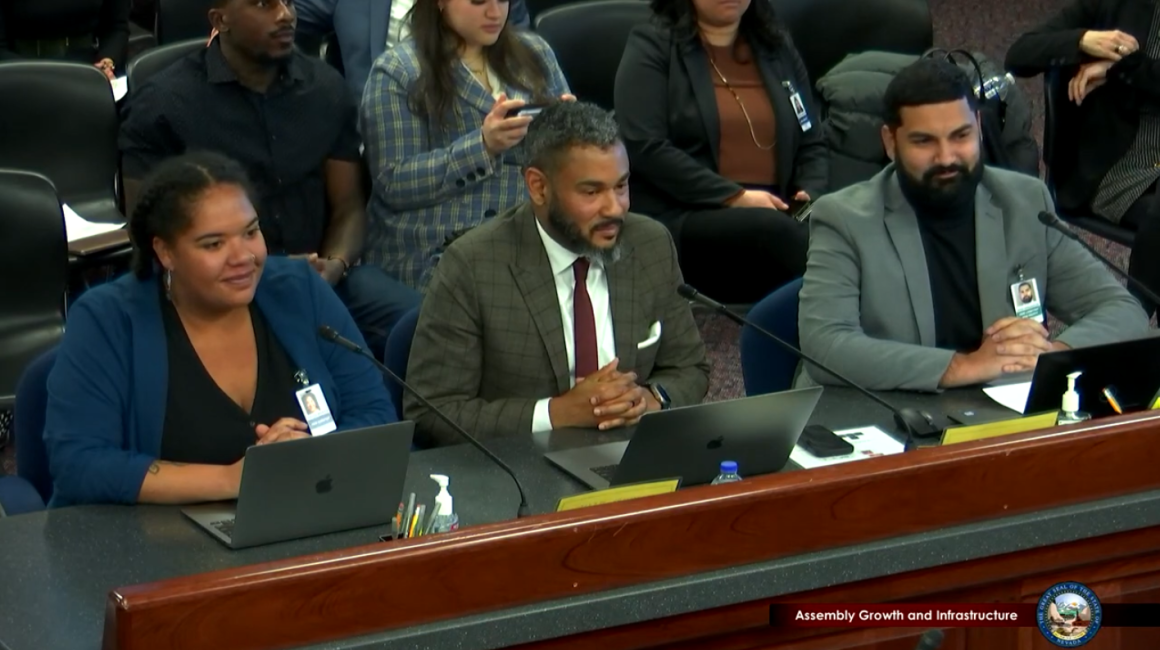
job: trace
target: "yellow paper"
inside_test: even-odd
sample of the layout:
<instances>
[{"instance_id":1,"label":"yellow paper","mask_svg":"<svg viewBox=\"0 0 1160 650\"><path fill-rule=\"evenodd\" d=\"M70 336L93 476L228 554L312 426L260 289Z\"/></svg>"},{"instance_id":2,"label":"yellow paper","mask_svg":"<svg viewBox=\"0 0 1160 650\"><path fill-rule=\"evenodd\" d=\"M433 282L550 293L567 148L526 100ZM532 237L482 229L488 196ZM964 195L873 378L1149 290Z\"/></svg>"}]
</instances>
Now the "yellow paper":
<instances>
[{"instance_id":1,"label":"yellow paper","mask_svg":"<svg viewBox=\"0 0 1160 650\"><path fill-rule=\"evenodd\" d=\"M972 441L1054 427L1057 420L1057 412L1049 412L1041 414L976 425L948 428L944 433L942 440L943 445Z\"/></svg>"},{"instance_id":2,"label":"yellow paper","mask_svg":"<svg viewBox=\"0 0 1160 650\"><path fill-rule=\"evenodd\" d=\"M558 501L557 512L622 501L643 497L674 492L679 487L680 479L669 479L667 480L634 484L604 489L562 498Z\"/></svg>"}]
</instances>

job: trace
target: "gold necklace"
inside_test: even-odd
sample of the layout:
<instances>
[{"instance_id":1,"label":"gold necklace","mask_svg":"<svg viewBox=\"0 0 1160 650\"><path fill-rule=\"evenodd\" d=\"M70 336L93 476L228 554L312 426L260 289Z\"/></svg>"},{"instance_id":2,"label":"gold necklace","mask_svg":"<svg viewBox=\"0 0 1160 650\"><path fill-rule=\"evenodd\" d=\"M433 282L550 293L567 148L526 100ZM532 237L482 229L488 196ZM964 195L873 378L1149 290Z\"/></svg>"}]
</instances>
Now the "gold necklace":
<instances>
[{"instance_id":1,"label":"gold necklace","mask_svg":"<svg viewBox=\"0 0 1160 650\"><path fill-rule=\"evenodd\" d=\"M768 151L773 149L776 144L776 135L774 142L768 145L763 145L759 143L756 137L754 126L745 106L737 93L729 83L717 66L711 52L707 52L712 67L726 88L732 95L739 106L747 123L753 143L761 150Z\"/></svg>"}]
</instances>

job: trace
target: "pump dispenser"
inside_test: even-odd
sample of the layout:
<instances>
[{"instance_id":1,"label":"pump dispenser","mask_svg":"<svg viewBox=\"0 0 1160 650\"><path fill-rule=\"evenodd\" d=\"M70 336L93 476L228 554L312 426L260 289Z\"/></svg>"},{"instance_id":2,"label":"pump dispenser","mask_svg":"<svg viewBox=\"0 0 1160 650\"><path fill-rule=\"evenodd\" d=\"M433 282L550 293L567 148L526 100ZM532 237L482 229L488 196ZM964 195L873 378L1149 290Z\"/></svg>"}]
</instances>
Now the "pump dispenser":
<instances>
[{"instance_id":1,"label":"pump dispenser","mask_svg":"<svg viewBox=\"0 0 1160 650\"><path fill-rule=\"evenodd\" d=\"M458 519L453 509L453 497L448 491L449 477L445 475L433 474L429 476L439 485L440 490L435 499L435 515L431 529L432 533L449 532L458 529Z\"/></svg>"},{"instance_id":2,"label":"pump dispenser","mask_svg":"<svg viewBox=\"0 0 1160 650\"><path fill-rule=\"evenodd\" d=\"M1060 425L1072 424L1082 422L1090 419L1091 415L1080 411L1080 396L1076 388L1076 381L1082 375L1082 371L1077 371L1067 375L1068 383L1068 388L1062 397L1061 410L1057 419L1057 424Z\"/></svg>"}]
</instances>

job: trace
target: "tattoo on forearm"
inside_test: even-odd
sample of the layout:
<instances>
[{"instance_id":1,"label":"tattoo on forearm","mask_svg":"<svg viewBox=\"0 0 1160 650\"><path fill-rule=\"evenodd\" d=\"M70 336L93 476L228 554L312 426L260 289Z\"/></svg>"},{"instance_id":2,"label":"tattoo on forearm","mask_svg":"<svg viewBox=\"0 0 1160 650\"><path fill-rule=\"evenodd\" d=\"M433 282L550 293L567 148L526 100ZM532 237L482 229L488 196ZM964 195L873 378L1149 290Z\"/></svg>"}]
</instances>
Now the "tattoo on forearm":
<instances>
[{"instance_id":1,"label":"tattoo on forearm","mask_svg":"<svg viewBox=\"0 0 1160 650\"><path fill-rule=\"evenodd\" d=\"M188 464L176 462L158 460L151 463L148 469L149 473L156 475L160 470L162 465L166 465L176 467L180 467Z\"/></svg>"}]
</instances>

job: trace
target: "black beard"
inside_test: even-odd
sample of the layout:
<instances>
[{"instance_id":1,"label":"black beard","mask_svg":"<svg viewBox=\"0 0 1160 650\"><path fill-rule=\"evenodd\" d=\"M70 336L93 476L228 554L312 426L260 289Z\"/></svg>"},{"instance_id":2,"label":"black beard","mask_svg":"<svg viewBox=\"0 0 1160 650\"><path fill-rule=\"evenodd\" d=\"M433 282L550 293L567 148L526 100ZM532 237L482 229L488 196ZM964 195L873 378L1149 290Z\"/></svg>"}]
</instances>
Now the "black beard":
<instances>
[{"instance_id":1,"label":"black beard","mask_svg":"<svg viewBox=\"0 0 1160 650\"><path fill-rule=\"evenodd\" d=\"M981 181L984 169L981 161L972 169L962 164L933 167L925 171L922 178L913 177L902 165L896 165L900 186L905 196L918 211L942 211L964 207L973 201L977 187ZM957 172L955 177L948 179L937 178L940 173Z\"/></svg>"},{"instance_id":2,"label":"black beard","mask_svg":"<svg viewBox=\"0 0 1160 650\"><path fill-rule=\"evenodd\" d=\"M593 259L601 259L607 264L615 262L621 257L621 244L619 235L616 242L611 248L603 249L593 246L575 222L560 209L557 201L553 197L549 202L547 215L549 223L552 227L561 244L576 254ZM623 220L615 219L606 219L593 225L595 227L608 222L617 222L623 226Z\"/></svg>"}]
</instances>

